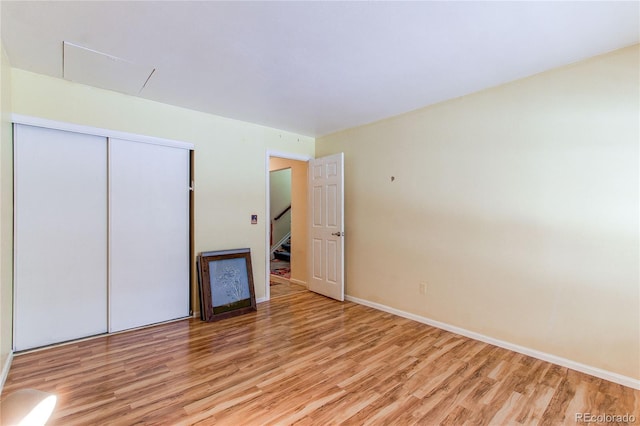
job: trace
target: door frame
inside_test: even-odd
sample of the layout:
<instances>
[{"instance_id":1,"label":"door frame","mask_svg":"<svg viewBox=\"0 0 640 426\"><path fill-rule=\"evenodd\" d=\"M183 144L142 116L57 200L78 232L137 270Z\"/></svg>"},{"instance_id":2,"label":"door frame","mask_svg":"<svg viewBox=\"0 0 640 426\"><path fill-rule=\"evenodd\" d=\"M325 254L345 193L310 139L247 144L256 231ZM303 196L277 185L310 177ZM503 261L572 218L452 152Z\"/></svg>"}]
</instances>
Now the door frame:
<instances>
[{"instance_id":1,"label":"door frame","mask_svg":"<svg viewBox=\"0 0 640 426\"><path fill-rule=\"evenodd\" d=\"M267 150L265 157L265 180L266 184L265 189L266 199L264 224L265 242L265 289L264 298L256 302L266 301L270 300L270 250L271 246L270 241L270 169L270 158L274 157L292 160L308 162L315 157L308 155L272 150Z\"/></svg>"}]
</instances>

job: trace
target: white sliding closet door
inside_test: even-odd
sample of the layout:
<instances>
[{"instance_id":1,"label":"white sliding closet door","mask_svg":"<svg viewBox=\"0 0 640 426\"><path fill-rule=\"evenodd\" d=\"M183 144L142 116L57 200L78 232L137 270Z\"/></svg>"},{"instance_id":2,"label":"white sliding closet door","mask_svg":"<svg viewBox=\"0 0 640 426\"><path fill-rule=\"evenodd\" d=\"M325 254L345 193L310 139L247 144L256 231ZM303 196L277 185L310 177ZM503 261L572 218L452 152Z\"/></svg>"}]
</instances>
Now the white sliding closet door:
<instances>
[{"instance_id":1,"label":"white sliding closet door","mask_svg":"<svg viewBox=\"0 0 640 426\"><path fill-rule=\"evenodd\" d=\"M189 151L184 149L113 139L109 139L109 229L110 233L109 254L110 331L113 332L188 316L189 312Z\"/></svg>"},{"instance_id":2,"label":"white sliding closet door","mask_svg":"<svg viewBox=\"0 0 640 426\"><path fill-rule=\"evenodd\" d=\"M106 138L24 125L14 125L15 219L15 245L14 344L15 350L22 350L107 332L107 153Z\"/></svg>"}]
</instances>

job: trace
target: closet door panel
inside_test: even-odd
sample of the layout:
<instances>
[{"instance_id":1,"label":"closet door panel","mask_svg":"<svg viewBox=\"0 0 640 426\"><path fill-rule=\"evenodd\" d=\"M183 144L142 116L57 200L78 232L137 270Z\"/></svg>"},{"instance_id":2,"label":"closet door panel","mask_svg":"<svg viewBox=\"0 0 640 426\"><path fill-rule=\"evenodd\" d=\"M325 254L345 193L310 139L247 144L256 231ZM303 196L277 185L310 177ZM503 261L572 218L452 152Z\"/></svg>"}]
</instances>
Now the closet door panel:
<instances>
[{"instance_id":1,"label":"closet door panel","mask_svg":"<svg viewBox=\"0 0 640 426\"><path fill-rule=\"evenodd\" d=\"M107 332L107 152L106 139L101 137L16 124L14 129L15 217L15 243L14 346L17 351Z\"/></svg>"},{"instance_id":2,"label":"closet door panel","mask_svg":"<svg viewBox=\"0 0 640 426\"><path fill-rule=\"evenodd\" d=\"M118 331L188 316L189 306L189 150L114 139L109 139L109 189L110 241L109 245L110 273L110 332Z\"/></svg>"}]
</instances>

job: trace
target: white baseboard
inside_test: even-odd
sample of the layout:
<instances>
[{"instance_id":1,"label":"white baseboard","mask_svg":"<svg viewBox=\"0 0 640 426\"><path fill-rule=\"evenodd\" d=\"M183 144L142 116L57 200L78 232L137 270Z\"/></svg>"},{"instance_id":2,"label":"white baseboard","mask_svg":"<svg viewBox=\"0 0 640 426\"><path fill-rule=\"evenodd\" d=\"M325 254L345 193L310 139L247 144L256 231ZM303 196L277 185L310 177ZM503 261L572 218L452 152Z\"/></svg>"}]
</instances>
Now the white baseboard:
<instances>
[{"instance_id":1,"label":"white baseboard","mask_svg":"<svg viewBox=\"0 0 640 426\"><path fill-rule=\"evenodd\" d=\"M596 377L636 389L640 390L640 380L629 377L580 363L564 358L487 336L471 331L434 320L377 303L346 295L345 300L366 306L425 324L457 334L529 356Z\"/></svg>"},{"instance_id":2,"label":"white baseboard","mask_svg":"<svg viewBox=\"0 0 640 426\"><path fill-rule=\"evenodd\" d=\"M12 361L13 357L13 351L11 351L7 357L7 358L3 366L0 377L0 394L2 394L5 382L8 376Z\"/></svg>"},{"instance_id":3,"label":"white baseboard","mask_svg":"<svg viewBox=\"0 0 640 426\"><path fill-rule=\"evenodd\" d=\"M262 303L267 301L269 300L265 297L261 298L256 299L256 304Z\"/></svg>"},{"instance_id":4,"label":"white baseboard","mask_svg":"<svg viewBox=\"0 0 640 426\"><path fill-rule=\"evenodd\" d=\"M300 285L306 288L308 288L308 285L306 281L305 281L294 279L291 278L290 280L289 278L289 282L295 284Z\"/></svg>"}]
</instances>

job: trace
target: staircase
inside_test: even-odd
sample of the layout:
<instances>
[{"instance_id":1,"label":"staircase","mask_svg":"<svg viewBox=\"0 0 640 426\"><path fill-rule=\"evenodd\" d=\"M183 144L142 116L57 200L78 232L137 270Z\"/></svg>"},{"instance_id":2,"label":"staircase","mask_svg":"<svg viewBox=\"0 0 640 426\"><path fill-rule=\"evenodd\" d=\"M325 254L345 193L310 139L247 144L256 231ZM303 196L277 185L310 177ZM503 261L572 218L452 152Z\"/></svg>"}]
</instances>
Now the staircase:
<instances>
[{"instance_id":1,"label":"staircase","mask_svg":"<svg viewBox=\"0 0 640 426\"><path fill-rule=\"evenodd\" d=\"M275 258L281 260L285 261L290 262L291 254L291 238L288 238L280 247L275 250L274 255Z\"/></svg>"}]
</instances>

